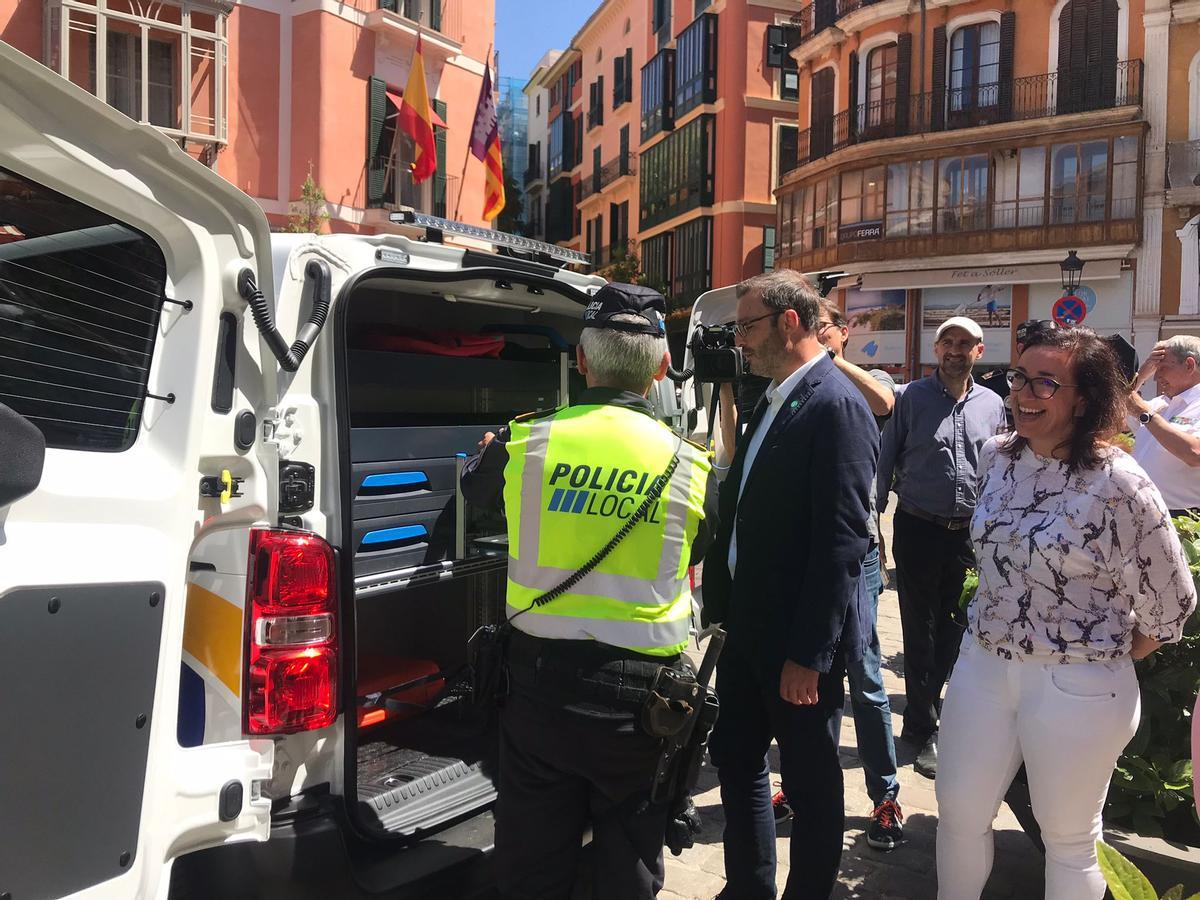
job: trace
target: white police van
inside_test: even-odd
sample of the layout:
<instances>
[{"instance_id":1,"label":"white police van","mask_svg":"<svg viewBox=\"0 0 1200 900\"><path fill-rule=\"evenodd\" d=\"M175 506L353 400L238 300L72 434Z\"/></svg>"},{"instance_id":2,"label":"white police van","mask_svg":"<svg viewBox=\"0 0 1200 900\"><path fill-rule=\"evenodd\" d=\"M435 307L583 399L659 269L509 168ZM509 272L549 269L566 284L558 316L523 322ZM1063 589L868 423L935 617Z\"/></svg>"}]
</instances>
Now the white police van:
<instances>
[{"instance_id":1,"label":"white police van","mask_svg":"<svg viewBox=\"0 0 1200 900\"><path fill-rule=\"evenodd\" d=\"M260 208L157 131L141 126L0 42L0 722L0 898L465 896L486 882L496 759L495 726L472 705L465 675L467 637L503 613L506 549L503 522L465 504L456 488L458 468L481 436L517 413L562 404L581 381L572 363L582 309L603 280L563 269L580 255L431 218L417 219L405 236L271 236ZM475 235L474 247L453 243L452 230Z\"/></svg>"}]
</instances>

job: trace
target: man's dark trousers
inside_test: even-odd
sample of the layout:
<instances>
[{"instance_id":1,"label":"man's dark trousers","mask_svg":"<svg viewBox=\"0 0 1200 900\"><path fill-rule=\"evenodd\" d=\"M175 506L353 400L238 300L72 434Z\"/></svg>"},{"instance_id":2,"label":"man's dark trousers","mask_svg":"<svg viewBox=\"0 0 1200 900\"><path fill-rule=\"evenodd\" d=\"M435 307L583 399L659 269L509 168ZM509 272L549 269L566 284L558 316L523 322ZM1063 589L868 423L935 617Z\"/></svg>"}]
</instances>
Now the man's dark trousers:
<instances>
[{"instance_id":1,"label":"man's dark trousers","mask_svg":"<svg viewBox=\"0 0 1200 900\"><path fill-rule=\"evenodd\" d=\"M509 649L510 692L501 711L499 794L497 805L496 862L500 893L507 900L566 900L576 880L583 835L589 824L592 829L593 896L597 899L652 900L664 883L663 846L668 815L666 806L645 805L659 756L659 743L641 731L637 712L655 671L667 660L615 658L626 652L590 641L541 640L516 633Z\"/></svg>"},{"instance_id":2,"label":"man's dark trousers","mask_svg":"<svg viewBox=\"0 0 1200 900\"><path fill-rule=\"evenodd\" d=\"M956 660L963 632L959 603L966 570L975 564L968 528L950 529L910 514L899 508L894 517L893 553L895 557L903 639L906 704L902 737L912 743L923 744L937 729L940 696Z\"/></svg>"},{"instance_id":3,"label":"man's dark trousers","mask_svg":"<svg viewBox=\"0 0 1200 900\"><path fill-rule=\"evenodd\" d=\"M782 900L828 900L836 882L843 845L844 818L843 775L837 756L844 699L842 661L839 654L830 673L819 676L817 705L801 706L786 702L779 695L780 671L728 648L717 666L716 688L721 704L721 713L710 740L709 757L718 770L725 817L724 848L727 883L720 895L721 900L772 900L776 895L776 830L772 807L767 754L772 738L778 742L783 791L797 814L792 821L789 876Z\"/></svg>"}]
</instances>

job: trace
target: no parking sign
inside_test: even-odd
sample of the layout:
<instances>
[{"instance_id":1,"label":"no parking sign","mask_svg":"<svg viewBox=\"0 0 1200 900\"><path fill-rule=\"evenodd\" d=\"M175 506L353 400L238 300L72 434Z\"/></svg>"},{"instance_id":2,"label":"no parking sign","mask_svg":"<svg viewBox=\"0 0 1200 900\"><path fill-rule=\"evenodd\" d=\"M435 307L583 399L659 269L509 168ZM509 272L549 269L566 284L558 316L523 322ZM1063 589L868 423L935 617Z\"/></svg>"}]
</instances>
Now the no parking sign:
<instances>
[{"instance_id":1,"label":"no parking sign","mask_svg":"<svg viewBox=\"0 0 1200 900\"><path fill-rule=\"evenodd\" d=\"M1074 295L1066 295L1055 301L1052 310L1052 318L1059 327L1069 327L1081 324L1087 316L1087 309L1084 300Z\"/></svg>"}]
</instances>

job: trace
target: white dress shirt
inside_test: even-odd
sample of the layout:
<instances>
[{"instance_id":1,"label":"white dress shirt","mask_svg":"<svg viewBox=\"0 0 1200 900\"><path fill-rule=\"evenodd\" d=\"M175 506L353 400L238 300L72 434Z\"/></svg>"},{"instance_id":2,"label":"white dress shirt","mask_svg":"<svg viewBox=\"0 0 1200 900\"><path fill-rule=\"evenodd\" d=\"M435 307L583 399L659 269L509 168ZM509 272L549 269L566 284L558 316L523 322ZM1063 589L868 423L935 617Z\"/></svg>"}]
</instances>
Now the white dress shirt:
<instances>
[{"instance_id":1,"label":"white dress shirt","mask_svg":"<svg viewBox=\"0 0 1200 900\"><path fill-rule=\"evenodd\" d=\"M1130 420L1136 423L1134 430L1135 444L1132 455L1159 489L1169 509L1182 509L1200 507L1200 469L1193 468L1167 450L1146 426L1135 419ZM1158 413L1166 421L1193 436L1200 436L1200 383L1169 399L1161 396L1150 402L1151 409Z\"/></svg>"},{"instance_id":2,"label":"white dress shirt","mask_svg":"<svg viewBox=\"0 0 1200 900\"><path fill-rule=\"evenodd\" d=\"M807 373L826 354L822 352L801 366L781 383L771 382L766 391L768 406L753 433L743 436L748 440L747 449L738 490L738 500L739 506L743 490L762 443L769 432L775 418L792 392ZM730 540L728 559L728 568L732 579L735 572L737 553L736 506L735 518Z\"/></svg>"}]
</instances>

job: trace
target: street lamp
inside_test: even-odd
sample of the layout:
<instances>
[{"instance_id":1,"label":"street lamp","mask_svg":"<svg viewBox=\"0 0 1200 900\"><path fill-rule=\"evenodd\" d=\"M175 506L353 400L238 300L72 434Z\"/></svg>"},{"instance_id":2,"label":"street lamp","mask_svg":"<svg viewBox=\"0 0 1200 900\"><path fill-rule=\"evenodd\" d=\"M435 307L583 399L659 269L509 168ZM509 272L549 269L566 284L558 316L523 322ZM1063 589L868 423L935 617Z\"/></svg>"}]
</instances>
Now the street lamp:
<instances>
[{"instance_id":1,"label":"street lamp","mask_svg":"<svg viewBox=\"0 0 1200 900\"><path fill-rule=\"evenodd\" d=\"M1062 287L1065 295L1074 296L1081 280L1081 275L1085 262L1078 258L1075 250L1070 250L1067 257L1060 264Z\"/></svg>"}]
</instances>

